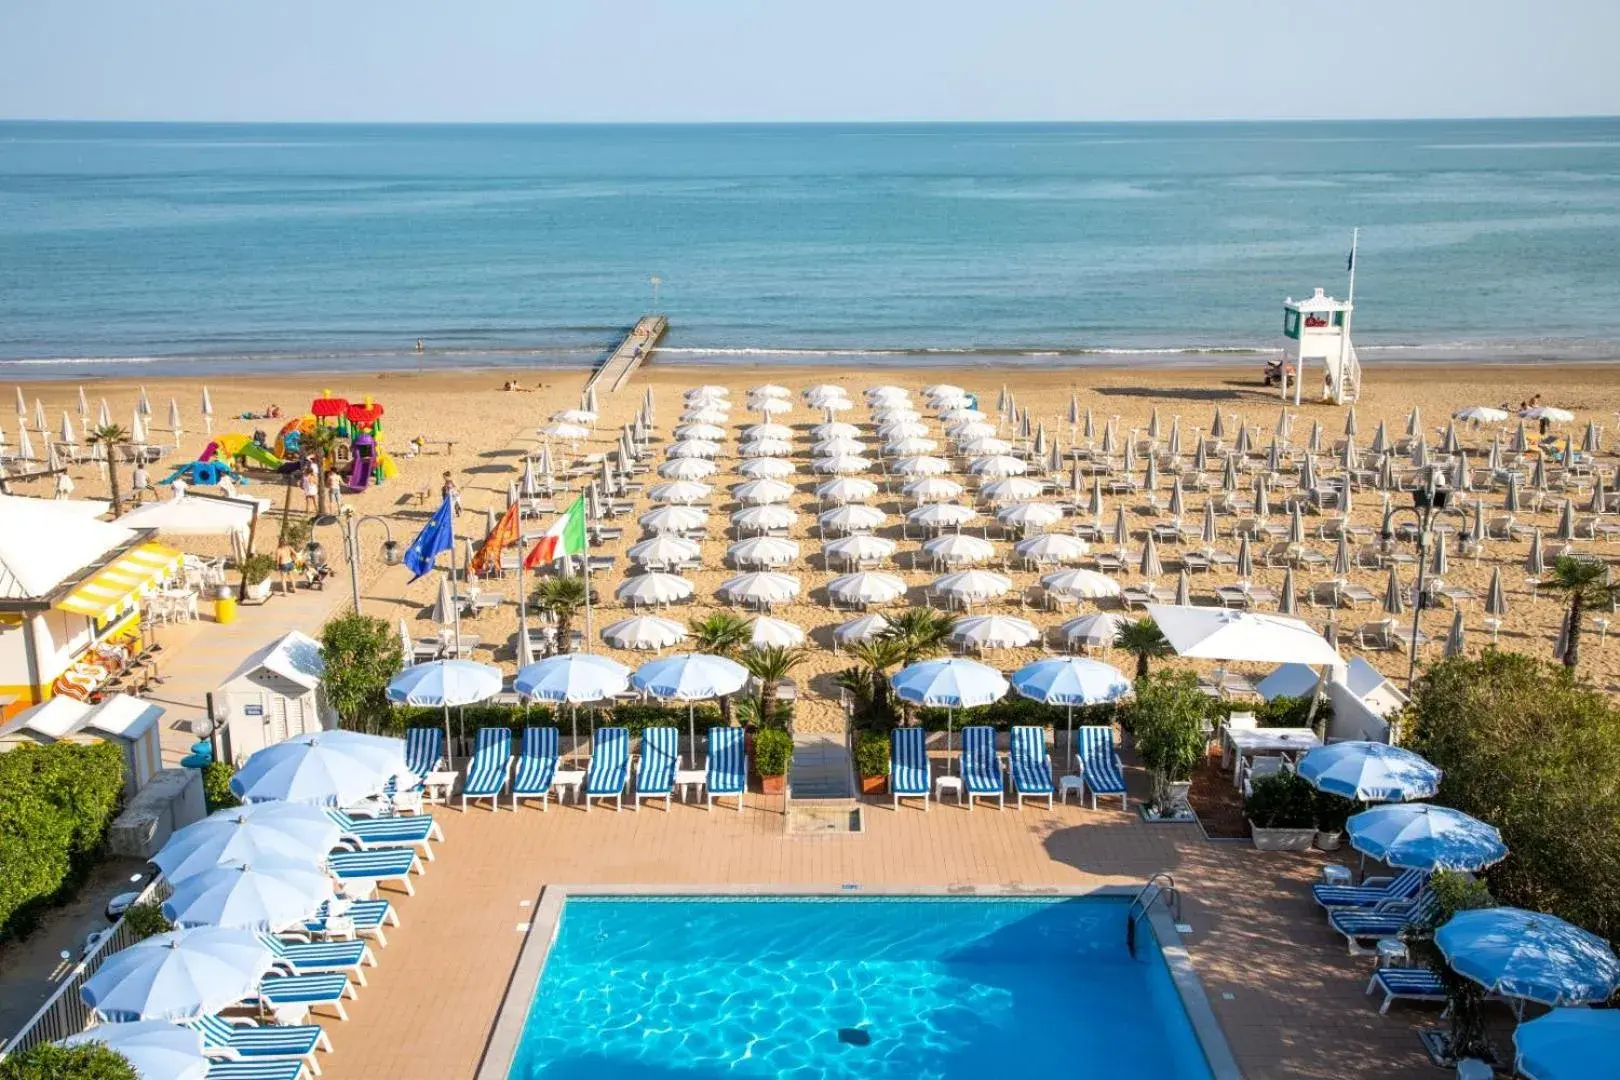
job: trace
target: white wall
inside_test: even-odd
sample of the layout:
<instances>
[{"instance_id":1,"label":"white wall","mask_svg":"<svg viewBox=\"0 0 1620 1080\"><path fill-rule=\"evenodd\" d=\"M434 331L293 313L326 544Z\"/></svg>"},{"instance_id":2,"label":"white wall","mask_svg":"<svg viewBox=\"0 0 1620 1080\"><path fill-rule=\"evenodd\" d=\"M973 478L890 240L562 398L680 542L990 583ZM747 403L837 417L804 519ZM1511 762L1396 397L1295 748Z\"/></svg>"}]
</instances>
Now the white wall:
<instances>
[{"instance_id":1,"label":"white wall","mask_svg":"<svg viewBox=\"0 0 1620 1080\"><path fill-rule=\"evenodd\" d=\"M1328 732L1329 739L1335 741L1358 740L1385 742L1390 738L1388 724L1372 710L1347 686L1342 683L1331 681L1326 683L1326 693L1334 709L1334 716Z\"/></svg>"}]
</instances>

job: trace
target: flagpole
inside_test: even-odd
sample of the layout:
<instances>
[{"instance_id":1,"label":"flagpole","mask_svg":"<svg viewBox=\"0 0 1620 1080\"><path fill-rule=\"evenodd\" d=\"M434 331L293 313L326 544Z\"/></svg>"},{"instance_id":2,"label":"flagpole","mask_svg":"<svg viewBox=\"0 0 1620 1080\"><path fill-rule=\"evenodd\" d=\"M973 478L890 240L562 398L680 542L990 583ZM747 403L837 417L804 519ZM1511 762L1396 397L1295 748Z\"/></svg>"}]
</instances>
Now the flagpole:
<instances>
[{"instance_id":1,"label":"flagpole","mask_svg":"<svg viewBox=\"0 0 1620 1080\"><path fill-rule=\"evenodd\" d=\"M1335 384L1335 404L1344 404L1343 382L1345 378L1348 359L1355 290L1356 260L1359 232L1359 228L1352 228L1352 246L1347 266L1348 280L1347 308L1345 312L1345 320L1341 335L1341 350L1339 376Z\"/></svg>"},{"instance_id":2,"label":"flagpole","mask_svg":"<svg viewBox=\"0 0 1620 1080\"><path fill-rule=\"evenodd\" d=\"M587 653L591 652L591 643L593 639L591 593L590 530L588 515L581 515L585 517L584 542L582 551L583 563L585 631L583 642L583 651Z\"/></svg>"}]
</instances>

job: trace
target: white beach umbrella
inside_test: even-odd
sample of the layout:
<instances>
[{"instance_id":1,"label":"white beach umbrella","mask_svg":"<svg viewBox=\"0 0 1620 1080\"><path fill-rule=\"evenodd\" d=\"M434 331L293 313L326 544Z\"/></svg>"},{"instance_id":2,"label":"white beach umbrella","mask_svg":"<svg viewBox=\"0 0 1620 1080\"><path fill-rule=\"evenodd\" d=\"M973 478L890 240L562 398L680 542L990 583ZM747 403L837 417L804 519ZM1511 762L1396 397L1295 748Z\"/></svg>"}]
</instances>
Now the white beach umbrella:
<instances>
[{"instance_id":1,"label":"white beach umbrella","mask_svg":"<svg viewBox=\"0 0 1620 1080\"><path fill-rule=\"evenodd\" d=\"M902 419L892 419L881 423L878 428L878 434L888 440L919 437L926 437L929 433L929 428L918 420Z\"/></svg>"},{"instance_id":2,"label":"white beach umbrella","mask_svg":"<svg viewBox=\"0 0 1620 1080\"><path fill-rule=\"evenodd\" d=\"M1567 410L1552 406L1535 406L1521 413L1524 418L1537 420L1544 419L1552 423L1568 423L1574 420L1574 414Z\"/></svg>"},{"instance_id":3,"label":"white beach umbrella","mask_svg":"<svg viewBox=\"0 0 1620 1080\"><path fill-rule=\"evenodd\" d=\"M800 548L796 541L779 537L759 536L733 543L728 549L727 555L736 566L749 568L760 567L779 567L790 566L800 558Z\"/></svg>"},{"instance_id":4,"label":"white beach umbrella","mask_svg":"<svg viewBox=\"0 0 1620 1080\"><path fill-rule=\"evenodd\" d=\"M881 527L887 518L884 512L876 508L860 504L847 504L822 512L818 517L818 523L823 533L844 534L864 530L871 530Z\"/></svg>"},{"instance_id":5,"label":"white beach umbrella","mask_svg":"<svg viewBox=\"0 0 1620 1080\"><path fill-rule=\"evenodd\" d=\"M1003 595L1012 588L1011 580L1004 575L995 572L975 569L960 571L942 576L931 583L928 588L931 594L951 598L966 604L991 600Z\"/></svg>"},{"instance_id":6,"label":"white beach umbrella","mask_svg":"<svg viewBox=\"0 0 1620 1080\"><path fill-rule=\"evenodd\" d=\"M745 530L758 532L789 529L796 523L798 515L796 511L782 505L764 505L748 507L733 513L730 518L731 523L740 532Z\"/></svg>"},{"instance_id":7,"label":"white beach umbrella","mask_svg":"<svg viewBox=\"0 0 1620 1080\"><path fill-rule=\"evenodd\" d=\"M205 384L201 391L201 410L205 431L211 434L214 415L214 411L209 390Z\"/></svg>"},{"instance_id":8,"label":"white beach umbrella","mask_svg":"<svg viewBox=\"0 0 1620 1080\"><path fill-rule=\"evenodd\" d=\"M892 405L873 408L871 418L874 423L881 425L892 423L906 422L917 423L923 420L923 415L913 408L906 405Z\"/></svg>"},{"instance_id":9,"label":"white beach umbrella","mask_svg":"<svg viewBox=\"0 0 1620 1080\"><path fill-rule=\"evenodd\" d=\"M848 392L842 387L831 384L819 384L808 388L803 392L802 397L807 405L814 408L821 408L827 401L848 400Z\"/></svg>"},{"instance_id":10,"label":"white beach umbrella","mask_svg":"<svg viewBox=\"0 0 1620 1080\"><path fill-rule=\"evenodd\" d=\"M996 437L998 429L993 425L980 420L966 420L947 425L946 434L954 440L964 442L981 438Z\"/></svg>"},{"instance_id":11,"label":"white beach umbrella","mask_svg":"<svg viewBox=\"0 0 1620 1080\"><path fill-rule=\"evenodd\" d=\"M792 394L788 388L774 384L766 384L748 389L749 396L765 398L791 398Z\"/></svg>"},{"instance_id":12,"label":"white beach umbrella","mask_svg":"<svg viewBox=\"0 0 1620 1080\"><path fill-rule=\"evenodd\" d=\"M758 457L741 462L736 469L739 474L749 479L779 479L792 475L797 471L796 466L789 461L775 457Z\"/></svg>"},{"instance_id":13,"label":"white beach umbrella","mask_svg":"<svg viewBox=\"0 0 1620 1080\"><path fill-rule=\"evenodd\" d=\"M894 574L872 571L862 571L834 578L827 586L828 595L838 602L850 604L875 604L887 603L905 597L907 589L905 582Z\"/></svg>"},{"instance_id":14,"label":"white beach umbrella","mask_svg":"<svg viewBox=\"0 0 1620 1080\"><path fill-rule=\"evenodd\" d=\"M988 419L987 414L975 408L958 405L954 407L944 409L939 414L940 421L948 424L969 421L983 421Z\"/></svg>"},{"instance_id":15,"label":"white beach umbrella","mask_svg":"<svg viewBox=\"0 0 1620 1080\"><path fill-rule=\"evenodd\" d=\"M748 458L781 457L792 453L792 446L790 440L773 438L762 438L745 441L739 447L739 457Z\"/></svg>"},{"instance_id":16,"label":"white beach umbrella","mask_svg":"<svg viewBox=\"0 0 1620 1080\"><path fill-rule=\"evenodd\" d=\"M917 507L907 512L907 519L910 523L930 528L960 527L975 519L978 515L972 508L952 503L933 503Z\"/></svg>"},{"instance_id":17,"label":"white beach umbrella","mask_svg":"<svg viewBox=\"0 0 1620 1080\"><path fill-rule=\"evenodd\" d=\"M845 476L824 482L817 486L816 493L822 502L840 505L864 502L874 497L878 491L877 485L869 479Z\"/></svg>"},{"instance_id":18,"label":"white beach umbrella","mask_svg":"<svg viewBox=\"0 0 1620 1080\"><path fill-rule=\"evenodd\" d=\"M914 436L909 436L890 439L884 444L883 451L886 456L913 456L932 453L938 448L938 443L932 439Z\"/></svg>"},{"instance_id":19,"label":"white beach umbrella","mask_svg":"<svg viewBox=\"0 0 1620 1080\"><path fill-rule=\"evenodd\" d=\"M709 502L714 489L709 485L694 481L678 480L655 485L648 490L648 496L651 501L658 503L684 505L693 505Z\"/></svg>"},{"instance_id":20,"label":"white beach umbrella","mask_svg":"<svg viewBox=\"0 0 1620 1080\"><path fill-rule=\"evenodd\" d=\"M622 602L633 607L641 605L653 606L671 604L692 596L694 592L694 585L689 581L676 575L658 572L653 572L624 579L614 595Z\"/></svg>"},{"instance_id":21,"label":"white beach umbrella","mask_svg":"<svg viewBox=\"0 0 1620 1080\"><path fill-rule=\"evenodd\" d=\"M812 454L818 457L830 457L860 455L866 452L866 445L860 440L845 436L837 436L821 440L812 445Z\"/></svg>"},{"instance_id":22,"label":"white beach umbrella","mask_svg":"<svg viewBox=\"0 0 1620 1080\"><path fill-rule=\"evenodd\" d=\"M870 460L861 456L843 455L833 457L817 458L812 461L812 471L819 474L842 475L852 475L869 471L874 463Z\"/></svg>"},{"instance_id":23,"label":"white beach umbrella","mask_svg":"<svg viewBox=\"0 0 1620 1080\"><path fill-rule=\"evenodd\" d=\"M882 614L874 612L859 617L834 628L833 635L836 644L846 646L878 638L891 624L888 618Z\"/></svg>"},{"instance_id":24,"label":"white beach umbrella","mask_svg":"<svg viewBox=\"0 0 1620 1080\"><path fill-rule=\"evenodd\" d=\"M719 594L734 603L764 606L786 603L801 592L801 585L798 578L792 575L769 571L755 571L742 574L725 581L719 588Z\"/></svg>"},{"instance_id":25,"label":"white beach umbrella","mask_svg":"<svg viewBox=\"0 0 1620 1080\"><path fill-rule=\"evenodd\" d=\"M996 517L1001 524L1010 528L1031 529L1041 529L1048 528L1061 520L1063 516L1063 507L1052 503L1022 502L1004 508L997 512Z\"/></svg>"},{"instance_id":26,"label":"white beach umbrella","mask_svg":"<svg viewBox=\"0 0 1620 1080\"><path fill-rule=\"evenodd\" d=\"M750 645L756 648L793 648L803 645L806 641L806 633L794 623L760 614L751 620Z\"/></svg>"},{"instance_id":27,"label":"white beach umbrella","mask_svg":"<svg viewBox=\"0 0 1620 1080\"><path fill-rule=\"evenodd\" d=\"M832 421L816 425L812 430L812 435L818 440L837 438L858 438L861 434L861 429L857 426L846 422Z\"/></svg>"},{"instance_id":28,"label":"white beach umbrella","mask_svg":"<svg viewBox=\"0 0 1620 1080\"><path fill-rule=\"evenodd\" d=\"M686 439L671 444L665 453L668 459L689 458L712 459L718 456L721 449L719 444L709 440L691 439Z\"/></svg>"},{"instance_id":29,"label":"white beach umbrella","mask_svg":"<svg viewBox=\"0 0 1620 1080\"><path fill-rule=\"evenodd\" d=\"M1037 498L1043 492L1043 485L1038 481L1019 476L1009 476L987 482L980 487L980 496L993 504L1023 502Z\"/></svg>"},{"instance_id":30,"label":"white beach umbrella","mask_svg":"<svg viewBox=\"0 0 1620 1080\"><path fill-rule=\"evenodd\" d=\"M970 472L981 477L994 478L1023 475L1027 470L1027 465L1023 460L1005 455L993 455L974 459L969 466Z\"/></svg>"},{"instance_id":31,"label":"white beach umbrella","mask_svg":"<svg viewBox=\"0 0 1620 1080\"><path fill-rule=\"evenodd\" d=\"M650 651L671 647L687 638L687 629L681 624L669 619L656 616L640 615L617 621L604 628L600 635L603 641L613 647L627 650Z\"/></svg>"},{"instance_id":32,"label":"white beach umbrella","mask_svg":"<svg viewBox=\"0 0 1620 1080\"><path fill-rule=\"evenodd\" d=\"M1019 542L1014 549L1019 557L1041 565L1063 565L1077 562L1089 553L1091 545L1077 537L1060 533L1046 533Z\"/></svg>"},{"instance_id":33,"label":"white beach umbrella","mask_svg":"<svg viewBox=\"0 0 1620 1080\"><path fill-rule=\"evenodd\" d=\"M891 468L892 472L905 476L938 476L950 472L950 463L944 459L931 456L918 456L901 459L895 462Z\"/></svg>"},{"instance_id":34,"label":"white beach umbrella","mask_svg":"<svg viewBox=\"0 0 1620 1080\"><path fill-rule=\"evenodd\" d=\"M1125 618L1113 612L1098 612L1074 618L1062 624L1059 630L1065 641L1072 645L1107 648L1113 645L1126 622Z\"/></svg>"},{"instance_id":35,"label":"white beach umbrella","mask_svg":"<svg viewBox=\"0 0 1620 1080\"><path fill-rule=\"evenodd\" d=\"M935 562L950 566L974 565L991 560L995 555L994 545L983 538L961 533L949 533L926 542L922 548Z\"/></svg>"},{"instance_id":36,"label":"white beach umbrella","mask_svg":"<svg viewBox=\"0 0 1620 1080\"><path fill-rule=\"evenodd\" d=\"M893 385L882 385L866 389L864 396L869 403L875 404L898 401L909 401L911 397L910 392L901 387Z\"/></svg>"},{"instance_id":37,"label":"white beach umbrella","mask_svg":"<svg viewBox=\"0 0 1620 1080\"><path fill-rule=\"evenodd\" d=\"M757 505L788 503L794 493L792 485L779 480L766 478L748 481L735 487L733 493L738 502L744 505Z\"/></svg>"},{"instance_id":38,"label":"white beach umbrella","mask_svg":"<svg viewBox=\"0 0 1620 1080\"><path fill-rule=\"evenodd\" d=\"M848 564L873 563L892 557L897 545L892 539L867 534L854 534L827 542L822 549L829 563L840 562Z\"/></svg>"},{"instance_id":39,"label":"white beach umbrella","mask_svg":"<svg viewBox=\"0 0 1620 1080\"><path fill-rule=\"evenodd\" d=\"M1503 410L1487 406L1475 405L1458 410L1454 415L1455 419L1476 423L1498 423L1507 421L1509 414Z\"/></svg>"},{"instance_id":40,"label":"white beach umbrella","mask_svg":"<svg viewBox=\"0 0 1620 1080\"><path fill-rule=\"evenodd\" d=\"M993 436L979 436L971 438L958 440L958 446L963 454L984 457L1010 454L1014 444L1004 439Z\"/></svg>"},{"instance_id":41,"label":"white beach umbrella","mask_svg":"<svg viewBox=\"0 0 1620 1080\"><path fill-rule=\"evenodd\" d=\"M718 467L713 461L697 458L682 458L664 462L659 465L657 471L659 476L668 479L691 480L702 480L718 472Z\"/></svg>"},{"instance_id":42,"label":"white beach umbrella","mask_svg":"<svg viewBox=\"0 0 1620 1080\"><path fill-rule=\"evenodd\" d=\"M707 515L705 511L690 506L668 505L643 513L638 519L638 523L650 532L684 532L704 528L707 522Z\"/></svg>"},{"instance_id":43,"label":"white beach umbrella","mask_svg":"<svg viewBox=\"0 0 1620 1080\"><path fill-rule=\"evenodd\" d=\"M580 425L563 422L554 422L538 428L538 433L543 437L575 442L589 438L591 434L591 430Z\"/></svg>"},{"instance_id":44,"label":"white beach umbrella","mask_svg":"<svg viewBox=\"0 0 1620 1080\"><path fill-rule=\"evenodd\" d=\"M768 416L782 415L791 412L794 407L790 401L773 398L763 398L750 403L750 410Z\"/></svg>"},{"instance_id":45,"label":"white beach umbrella","mask_svg":"<svg viewBox=\"0 0 1620 1080\"><path fill-rule=\"evenodd\" d=\"M729 398L730 392L729 387L713 384L706 384L687 389L683 393L683 400L690 401L705 399L719 399L723 400Z\"/></svg>"},{"instance_id":46,"label":"white beach umbrella","mask_svg":"<svg viewBox=\"0 0 1620 1080\"><path fill-rule=\"evenodd\" d=\"M966 397L966 392L962 387L951 384L934 384L924 388L923 392L924 396L933 399L944 397Z\"/></svg>"},{"instance_id":47,"label":"white beach umbrella","mask_svg":"<svg viewBox=\"0 0 1620 1080\"><path fill-rule=\"evenodd\" d=\"M1044 575L1041 579L1041 584L1047 591L1083 599L1099 599L1118 596L1121 590L1117 582L1101 573L1085 569L1069 569Z\"/></svg>"},{"instance_id":48,"label":"white beach umbrella","mask_svg":"<svg viewBox=\"0 0 1620 1080\"><path fill-rule=\"evenodd\" d=\"M919 504L934 502L948 502L958 499L964 492L963 486L955 481L943 477L929 476L910 481L901 489L904 494Z\"/></svg>"},{"instance_id":49,"label":"white beach umbrella","mask_svg":"<svg viewBox=\"0 0 1620 1080\"><path fill-rule=\"evenodd\" d=\"M1023 648L1040 640L1040 632L1029 620L1003 615L989 615L959 619L953 624L948 637L953 642L966 647L978 649Z\"/></svg>"},{"instance_id":50,"label":"white beach umbrella","mask_svg":"<svg viewBox=\"0 0 1620 1080\"><path fill-rule=\"evenodd\" d=\"M1301 620L1285 616L1220 608L1190 607L1150 604L1147 610L1178 654L1186 658L1319 665L1344 663L1335 649L1326 642L1316 630Z\"/></svg>"},{"instance_id":51,"label":"white beach umbrella","mask_svg":"<svg viewBox=\"0 0 1620 1080\"><path fill-rule=\"evenodd\" d=\"M791 440L794 434L793 429L789 426L772 422L763 422L751 425L743 430L744 441L755 441L763 439L770 439Z\"/></svg>"},{"instance_id":52,"label":"white beach umbrella","mask_svg":"<svg viewBox=\"0 0 1620 1080\"><path fill-rule=\"evenodd\" d=\"M728 410L712 406L688 409L683 412L680 419L682 423L698 423L720 425L727 423L729 417Z\"/></svg>"},{"instance_id":53,"label":"white beach umbrella","mask_svg":"<svg viewBox=\"0 0 1620 1080\"><path fill-rule=\"evenodd\" d=\"M593 427L599 418L597 413L586 409L572 408L552 413L550 417L552 421L588 427Z\"/></svg>"},{"instance_id":54,"label":"white beach umbrella","mask_svg":"<svg viewBox=\"0 0 1620 1080\"><path fill-rule=\"evenodd\" d=\"M675 428L673 434L676 440L694 439L712 441L719 441L726 437L725 429L714 424L705 423L681 424Z\"/></svg>"},{"instance_id":55,"label":"white beach umbrella","mask_svg":"<svg viewBox=\"0 0 1620 1080\"><path fill-rule=\"evenodd\" d=\"M642 565L667 566L700 559L701 551L700 545L683 537L668 533L660 533L632 546L626 554L630 560Z\"/></svg>"}]
</instances>

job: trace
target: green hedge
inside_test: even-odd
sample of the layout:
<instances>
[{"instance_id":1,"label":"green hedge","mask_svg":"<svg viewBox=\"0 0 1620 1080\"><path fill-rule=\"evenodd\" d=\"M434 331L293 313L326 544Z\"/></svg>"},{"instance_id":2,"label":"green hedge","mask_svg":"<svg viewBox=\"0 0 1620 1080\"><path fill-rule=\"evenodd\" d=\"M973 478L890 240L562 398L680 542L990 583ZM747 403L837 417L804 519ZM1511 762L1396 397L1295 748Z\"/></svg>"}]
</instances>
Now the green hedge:
<instances>
[{"instance_id":1,"label":"green hedge","mask_svg":"<svg viewBox=\"0 0 1620 1080\"><path fill-rule=\"evenodd\" d=\"M1018 696L1010 696L985 706L949 711L949 724L955 731L970 725L990 726L1001 732L1019 725L1046 725L1061 731L1069 721L1070 710L1060 706L1051 706ZM1111 704L1077 707L1072 710L1072 723L1077 727L1083 725L1101 725L1114 723L1123 706ZM918 711L918 720L929 731L944 731L947 727L947 709L924 708Z\"/></svg>"},{"instance_id":2,"label":"green hedge","mask_svg":"<svg viewBox=\"0 0 1620 1080\"><path fill-rule=\"evenodd\" d=\"M108 828L120 808L124 786L124 761L121 749L110 743L78 744L62 742L41 746L24 745L0 754L0 941L28 934L48 906L70 895L82 882L94 862Z\"/></svg>"},{"instance_id":3,"label":"green hedge","mask_svg":"<svg viewBox=\"0 0 1620 1080\"><path fill-rule=\"evenodd\" d=\"M94 1043L73 1047L62 1047L52 1043L43 1043L6 1057L0 1064L0 1080L140 1080L140 1076L125 1057L101 1044Z\"/></svg>"},{"instance_id":4,"label":"green hedge","mask_svg":"<svg viewBox=\"0 0 1620 1080\"><path fill-rule=\"evenodd\" d=\"M229 785L235 771L231 763L223 760L213 760L202 769L202 776L206 808L209 813L241 805L240 801Z\"/></svg>"},{"instance_id":5,"label":"green hedge","mask_svg":"<svg viewBox=\"0 0 1620 1080\"><path fill-rule=\"evenodd\" d=\"M556 725L566 735L575 721L570 709L541 705L517 706L482 704L450 709L450 725L453 738L470 737L483 727L510 727L515 733L527 726ZM620 702L609 708L579 707L576 726L583 736L589 731L593 722L597 726L620 726L628 728L632 737L638 736L645 726L679 726L684 731L688 721L687 708L640 702ZM428 707L401 707L390 710L380 730L385 734L402 736L408 727L443 727L444 715L443 709ZM721 722L718 706L704 702L694 708L694 721L699 731Z\"/></svg>"}]
</instances>

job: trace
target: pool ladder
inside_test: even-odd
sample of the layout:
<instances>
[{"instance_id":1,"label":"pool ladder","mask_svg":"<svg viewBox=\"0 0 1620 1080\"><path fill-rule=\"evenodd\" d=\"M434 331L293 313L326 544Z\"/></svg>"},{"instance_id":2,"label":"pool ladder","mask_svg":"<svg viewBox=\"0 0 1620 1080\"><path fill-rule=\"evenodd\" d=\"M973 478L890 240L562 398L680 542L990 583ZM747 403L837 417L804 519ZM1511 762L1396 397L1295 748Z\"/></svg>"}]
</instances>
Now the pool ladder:
<instances>
[{"instance_id":1,"label":"pool ladder","mask_svg":"<svg viewBox=\"0 0 1620 1080\"><path fill-rule=\"evenodd\" d=\"M1153 874L1133 898L1127 910L1126 941L1129 954L1134 958L1136 954L1136 927L1140 918L1146 916L1156 902L1162 898L1169 904L1173 917L1178 924L1181 920L1180 895L1172 874L1165 870Z\"/></svg>"}]
</instances>

